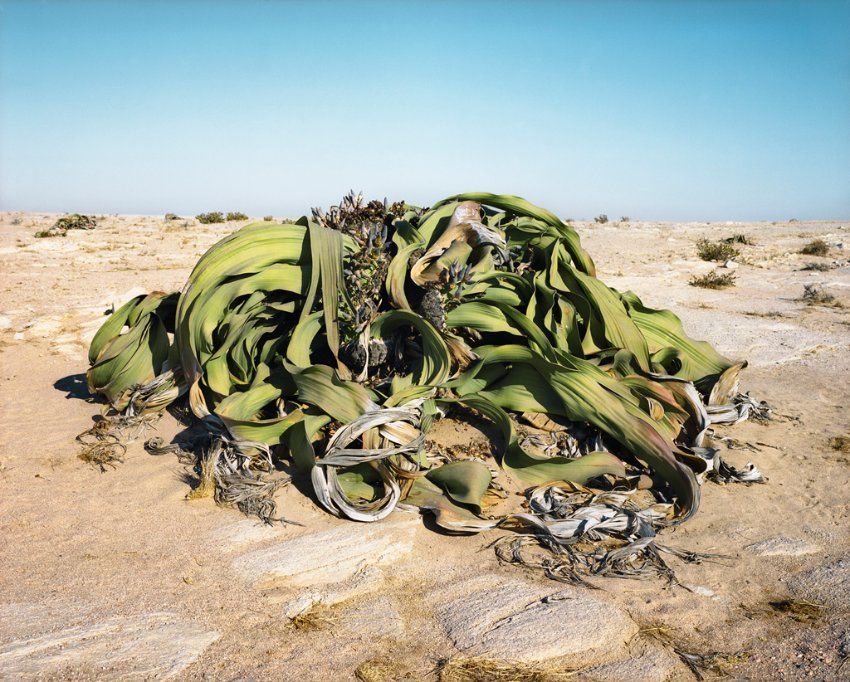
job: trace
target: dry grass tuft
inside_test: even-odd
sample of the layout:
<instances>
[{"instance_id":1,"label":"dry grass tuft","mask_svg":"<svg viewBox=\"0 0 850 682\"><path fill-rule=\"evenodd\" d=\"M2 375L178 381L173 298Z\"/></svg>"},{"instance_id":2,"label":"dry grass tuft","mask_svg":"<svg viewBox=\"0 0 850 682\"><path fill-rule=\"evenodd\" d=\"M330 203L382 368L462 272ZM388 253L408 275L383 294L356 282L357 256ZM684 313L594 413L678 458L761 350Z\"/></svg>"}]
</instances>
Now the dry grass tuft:
<instances>
[{"instance_id":1,"label":"dry grass tuft","mask_svg":"<svg viewBox=\"0 0 850 682\"><path fill-rule=\"evenodd\" d=\"M828 271L833 269L838 266L833 263L811 262L812 263L807 263L800 269L803 271L812 271L823 272Z\"/></svg>"},{"instance_id":2,"label":"dry grass tuft","mask_svg":"<svg viewBox=\"0 0 850 682\"><path fill-rule=\"evenodd\" d=\"M690 669L696 679L701 680L705 679L702 673L709 672L721 677L725 677L729 675L731 669L747 660L749 654L743 651L730 653L718 652L697 653L690 650L690 646L680 643L674 635L674 629L660 622L649 622L641 625L637 635L656 641L660 644L671 649Z\"/></svg>"},{"instance_id":3,"label":"dry grass tuft","mask_svg":"<svg viewBox=\"0 0 850 682\"><path fill-rule=\"evenodd\" d=\"M750 654L744 651L731 653L718 652L703 654L688 652L678 648L673 650L689 668L697 680L704 680L703 672L709 672L718 677L729 677L735 668L748 660Z\"/></svg>"},{"instance_id":4,"label":"dry grass tuft","mask_svg":"<svg viewBox=\"0 0 850 682\"><path fill-rule=\"evenodd\" d=\"M107 439L84 443L82 448L78 455L79 459L91 465L99 468L101 472L107 472L107 467L115 468L116 464L124 462L124 456L126 452L126 446L120 442L116 439Z\"/></svg>"},{"instance_id":5,"label":"dry grass tuft","mask_svg":"<svg viewBox=\"0 0 850 682\"><path fill-rule=\"evenodd\" d=\"M724 262L735 258L740 255L740 251L730 244L724 241L716 242L711 242L706 239L702 239L697 242L697 253L700 258L705 261L713 261Z\"/></svg>"},{"instance_id":6,"label":"dry grass tuft","mask_svg":"<svg viewBox=\"0 0 850 682\"><path fill-rule=\"evenodd\" d=\"M789 615L793 620L805 624L810 624L819 619L823 611L823 605L811 602L785 597L778 597L766 602L760 602L750 605L740 604L739 607L747 618L753 620L768 618L781 614Z\"/></svg>"},{"instance_id":7,"label":"dry grass tuft","mask_svg":"<svg viewBox=\"0 0 850 682\"><path fill-rule=\"evenodd\" d=\"M216 487L215 478L216 453L213 448L210 448L200 456L199 467L199 478L198 485L196 486L186 494L185 499L190 500L194 500L208 498L214 496Z\"/></svg>"},{"instance_id":8,"label":"dry grass tuft","mask_svg":"<svg viewBox=\"0 0 850 682\"><path fill-rule=\"evenodd\" d=\"M838 308L843 308L842 303L836 299L834 295L828 292L819 284L804 284L804 291L801 300L810 305L819 305Z\"/></svg>"},{"instance_id":9,"label":"dry grass tuft","mask_svg":"<svg viewBox=\"0 0 850 682\"><path fill-rule=\"evenodd\" d=\"M710 289L721 289L734 286L736 278L734 274L730 272L724 273L714 270L702 276L693 276L689 282L691 286Z\"/></svg>"},{"instance_id":10,"label":"dry grass tuft","mask_svg":"<svg viewBox=\"0 0 850 682\"><path fill-rule=\"evenodd\" d=\"M518 663L480 658L460 658L446 660L438 666L439 682L559 682L570 679L575 676L576 671L558 670L538 664Z\"/></svg>"},{"instance_id":11,"label":"dry grass tuft","mask_svg":"<svg viewBox=\"0 0 850 682\"><path fill-rule=\"evenodd\" d=\"M312 631L324 629L337 623L338 617L331 608L321 604L316 604L303 612L289 619L289 624L297 630L308 631Z\"/></svg>"},{"instance_id":12,"label":"dry grass tuft","mask_svg":"<svg viewBox=\"0 0 850 682\"><path fill-rule=\"evenodd\" d=\"M355 678L360 682L391 682L399 679L400 672L398 663L389 658L383 657L373 658L358 665L354 672Z\"/></svg>"},{"instance_id":13,"label":"dry grass tuft","mask_svg":"<svg viewBox=\"0 0 850 682\"><path fill-rule=\"evenodd\" d=\"M805 601L788 598L769 602L769 605L774 611L786 614L798 622L807 624L812 623L819 619L823 610L823 605Z\"/></svg>"},{"instance_id":14,"label":"dry grass tuft","mask_svg":"<svg viewBox=\"0 0 850 682\"><path fill-rule=\"evenodd\" d=\"M673 635L674 631L673 627L668 626L661 622L652 621L641 624L637 634L646 638L652 639L664 644L671 644L674 639Z\"/></svg>"},{"instance_id":15,"label":"dry grass tuft","mask_svg":"<svg viewBox=\"0 0 850 682\"><path fill-rule=\"evenodd\" d=\"M82 446L77 458L99 468L101 472L107 472L107 467L115 469L116 463L123 463L127 448L122 441L120 429L113 430L113 420L103 419L94 424L91 428L79 434L75 439Z\"/></svg>"},{"instance_id":16,"label":"dry grass tuft","mask_svg":"<svg viewBox=\"0 0 850 682\"><path fill-rule=\"evenodd\" d=\"M841 435L830 438L829 445L833 450L850 455L850 436Z\"/></svg>"},{"instance_id":17,"label":"dry grass tuft","mask_svg":"<svg viewBox=\"0 0 850 682\"><path fill-rule=\"evenodd\" d=\"M789 316L780 311L744 311L742 314L746 316L773 319L785 318Z\"/></svg>"},{"instance_id":18,"label":"dry grass tuft","mask_svg":"<svg viewBox=\"0 0 850 682\"><path fill-rule=\"evenodd\" d=\"M799 253L804 255L825 256L829 253L830 247L823 239L816 239L803 246Z\"/></svg>"}]
</instances>

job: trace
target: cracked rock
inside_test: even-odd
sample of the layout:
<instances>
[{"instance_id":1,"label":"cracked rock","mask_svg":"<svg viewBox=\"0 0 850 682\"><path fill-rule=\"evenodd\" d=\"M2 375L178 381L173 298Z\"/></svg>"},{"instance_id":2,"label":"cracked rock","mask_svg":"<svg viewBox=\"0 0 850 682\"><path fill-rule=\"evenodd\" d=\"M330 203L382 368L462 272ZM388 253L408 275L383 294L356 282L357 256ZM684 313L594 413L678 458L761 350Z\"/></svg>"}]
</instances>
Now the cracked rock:
<instances>
[{"instance_id":1,"label":"cracked rock","mask_svg":"<svg viewBox=\"0 0 850 682\"><path fill-rule=\"evenodd\" d=\"M640 654L624 660L605 664L582 671L579 680L590 682L663 682L671 677L675 670L681 666L678 660L670 653L661 649L648 647Z\"/></svg>"},{"instance_id":2,"label":"cracked rock","mask_svg":"<svg viewBox=\"0 0 850 682\"><path fill-rule=\"evenodd\" d=\"M115 617L85 625L70 627L10 642L0 647L0 669L3 677L59 675L59 679L73 672L95 677L108 676L112 678L167 678L179 673L200 657L202 652L219 637L219 633L170 613L149 613L140 615Z\"/></svg>"},{"instance_id":3,"label":"cracked rock","mask_svg":"<svg viewBox=\"0 0 850 682\"><path fill-rule=\"evenodd\" d=\"M247 580L255 583L308 587L344 581L369 567L393 563L412 551L414 534L421 525L418 515L397 513L382 522L357 524L347 523L326 531L303 534L251 552L234 559L232 565L235 571Z\"/></svg>"},{"instance_id":4,"label":"cracked rock","mask_svg":"<svg viewBox=\"0 0 850 682\"><path fill-rule=\"evenodd\" d=\"M223 549L230 551L238 549L244 546L280 537L286 531L284 527L278 525L274 526L263 523L259 520L246 518L231 524L218 528L211 533L211 540Z\"/></svg>"},{"instance_id":5,"label":"cracked rock","mask_svg":"<svg viewBox=\"0 0 850 682\"><path fill-rule=\"evenodd\" d=\"M785 537L773 537L746 546L744 549L753 554L761 556L797 556L815 553L821 550L819 547L810 544L800 539Z\"/></svg>"},{"instance_id":6,"label":"cracked rock","mask_svg":"<svg viewBox=\"0 0 850 682\"><path fill-rule=\"evenodd\" d=\"M437 613L447 634L457 648L467 655L532 662L569 656L570 665L582 665L599 661L603 653L606 659L620 649L637 631L637 625L617 607L585 590L570 589L557 591L517 579L508 579L495 575L487 575L458 582L432 595L444 601L443 605L437 607Z\"/></svg>"},{"instance_id":7,"label":"cracked rock","mask_svg":"<svg viewBox=\"0 0 850 682\"><path fill-rule=\"evenodd\" d=\"M850 557L845 557L838 560L809 570L798 574L791 578L788 584L789 589L796 597L845 609L850 608Z\"/></svg>"}]
</instances>

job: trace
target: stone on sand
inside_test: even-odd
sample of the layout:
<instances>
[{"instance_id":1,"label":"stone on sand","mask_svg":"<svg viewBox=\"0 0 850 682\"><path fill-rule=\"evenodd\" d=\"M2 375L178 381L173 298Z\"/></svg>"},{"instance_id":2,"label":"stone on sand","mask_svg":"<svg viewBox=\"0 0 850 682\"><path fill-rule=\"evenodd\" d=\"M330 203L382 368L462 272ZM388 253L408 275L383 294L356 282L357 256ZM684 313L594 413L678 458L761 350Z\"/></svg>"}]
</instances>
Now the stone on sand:
<instances>
[{"instance_id":1,"label":"stone on sand","mask_svg":"<svg viewBox=\"0 0 850 682\"><path fill-rule=\"evenodd\" d=\"M600 665L581 672L579 679L583 682L662 682L669 679L680 663L672 654L659 648L648 647L641 653L628 659Z\"/></svg>"},{"instance_id":2,"label":"stone on sand","mask_svg":"<svg viewBox=\"0 0 850 682\"><path fill-rule=\"evenodd\" d=\"M356 633L358 637L370 640L385 638L401 639L405 633L405 625L404 620L400 614L393 599L385 596L379 596L374 599L353 603L340 614L340 620L343 627L352 632Z\"/></svg>"},{"instance_id":3,"label":"stone on sand","mask_svg":"<svg viewBox=\"0 0 850 682\"><path fill-rule=\"evenodd\" d=\"M797 574L791 578L788 584L789 589L793 595L799 598L843 609L850 609L850 555L837 560Z\"/></svg>"},{"instance_id":4,"label":"stone on sand","mask_svg":"<svg viewBox=\"0 0 850 682\"><path fill-rule=\"evenodd\" d=\"M781 536L766 539L746 546L744 549L753 554L760 556L799 556L818 552L820 548L805 541L800 539Z\"/></svg>"},{"instance_id":5,"label":"stone on sand","mask_svg":"<svg viewBox=\"0 0 850 682\"><path fill-rule=\"evenodd\" d=\"M529 662L568 657L570 665L583 665L596 662L620 650L637 631L637 625L620 609L587 590L572 589L557 591L548 586L538 585L518 579L491 574L460 581L432 593L432 599L441 601L437 613L449 638L465 655Z\"/></svg>"},{"instance_id":6,"label":"stone on sand","mask_svg":"<svg viewBox=\"0 0 850 682\"><path fill-rule=\"evenodd\" d=\"M286 532L283 526L265 524L257 519L245 519L223 526L213 531L210 536L214 544L222 550L236 550L246 545L276 538Z\"/></svg>"},{"instance_id":7,"label":"stone on sand","mask_svg":"<svg viewBox=\"0 0 850 682\"><path fill-rule=\"evenodd\" d=\"M85 625L70 627L11 642L0 647L0 672L9 679L34 676L66 676L72 672L94 677L101 676L142 678L166 678L178 674L195 661L208 646L218 639L219 633L170 613L149 613L140 615L115 617Z\"/></svg>"},{"instance_id":8,"label":"stone on sand","mask_svg":"<svg viewBox=\"0 0 850 682\"><path fill-rule=\"evenodd\" d=\"M288 585L295 587L309 587L345 581L366 568L395 562L412 551L414 535L421 526L419 515L397 512L380 523L363 524L344 522L331 530L306 533L248 553L237 558L232 563L234 570L248 581L265 584Z\"/></svg>"},{"instance_id":9,"label":"stone on sand","mask_svg":"<svg viewBox=\"0 0 850 682\"><path fill-rule=\"evenodd\" d=\"M355 598L367 595L386 583L386 575L380 567L374 566L367 566L347 579L310 588L295 588L277 595L270 593L269 600L273 603L283 602L283 612L285 617L290 618L309 610L316 606L330 607Z\"/></svg>"}]
</instances>

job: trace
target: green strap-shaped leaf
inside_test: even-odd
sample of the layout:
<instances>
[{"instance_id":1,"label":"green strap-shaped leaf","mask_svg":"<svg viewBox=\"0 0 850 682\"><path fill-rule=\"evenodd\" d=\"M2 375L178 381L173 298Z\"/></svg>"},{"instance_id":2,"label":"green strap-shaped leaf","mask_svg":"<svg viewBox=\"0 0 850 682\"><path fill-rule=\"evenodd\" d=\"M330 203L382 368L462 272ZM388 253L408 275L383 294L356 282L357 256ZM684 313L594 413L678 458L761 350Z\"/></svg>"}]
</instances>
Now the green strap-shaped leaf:
<instances>
[{"instance_id":1,"label":"green strap-shaped leaf","mask_svg":"<svg viewBox=\"0 0 850 682\"><path fill-rule=\"evenodd\" d=\"M452 499L459 503L471 506L480 512L482 499L488 488L492 479L492 475L486 465L480 461L470 460L462 460L448 463L430 471L425 475L428 480L442 488Z\"/></svg>"},{"instance_id":2,"label":"green strap-shaped leaf","mask_svg":"<svg viewBox=\"0 0 850 682\"><path fill-rule=\"evenodd\" d=\"M595 276L595 267L591 258L581 246L578 233L548 210L538 207L519 197L508 195L498 195L481 192L474 192L461 194L449 197L434 205L434 209L440 208L447 204L466 201L474 201L522 216L534 218L556 229L565 241L570 254L577 268L591 276Z\"/></svg>"},{"instance_id":3,"label":"green strap-shaped leaf","mask_svg":"<svg viewBox=\"0 0 850 682\"><path fill-rule=\"evenodd\" d=\"M646 307L634 293L626 292L620 296L627 307L629 314L647 341L649 352L653 354L653 361L663 365L669 374L701 384L700 388L707 394L721 373L735 364L721 355L707 342L694 340L685 334L680 319L669 310L657 310Z\"/></svg>"},{"instance_id":4,"label":"green strap-shaped leaf","mask_svg":"<svg viewBox=\"0 0 850 682\"><path fill-rule=\"evenodd\" d=\"M445 381L449 375L451 362L448 349L439 332L427 321L413 312L404 310L394 310L379 315L372 324L371 332L373 338L381 338L388 339L394 331L400 327L407 326L415 328L421 336L423 347L422 357L413 374L413 380L418 384L437 385Z\"/></svg>"}]
</instances>

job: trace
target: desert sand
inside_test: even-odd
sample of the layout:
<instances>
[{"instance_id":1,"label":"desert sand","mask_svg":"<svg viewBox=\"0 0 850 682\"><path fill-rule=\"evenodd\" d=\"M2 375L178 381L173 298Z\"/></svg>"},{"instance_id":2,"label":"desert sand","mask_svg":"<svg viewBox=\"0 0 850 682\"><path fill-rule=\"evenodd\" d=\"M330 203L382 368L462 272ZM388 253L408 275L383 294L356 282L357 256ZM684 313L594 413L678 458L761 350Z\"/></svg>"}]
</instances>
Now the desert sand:
<instances>
[{"instance_id":1,"label":"desert sand","mask_svg":"<svg viewBox=\"0 0 850 682\"><path fill-rule=\"evenodd\" d=\"M279 509L298 525L267 527L207 500L187 501L183 467L172 456L148 456L141 438L129 446L125 462L103 473L79 460L75 435L89 426L102 407L88 398L84 377L87 345L109 309L142 291L180 289L198 256L239 224L207 225L145 216L104 216L93 230L38 240L33 234L52 225L57 215L0 213L0 677L6 679L166 678L325 680L474 679L470 662L503 660L504 680L532 671L574 671L577 680L694 680L679 653L716 657L718 667L737 679L848 679L850 648L850 453L832 446L835 437L850 436L850 222L576 224L604 282L621 290L632 289L650 306L670 308L681 317L690 335L713 342L728 357L748 360L741 387L772 405L774 418L766 424L749 422L717 430L734 438L722 454L736 466L754 461L769 480L759 485L705 483L701 509L693 521L662 536L667 545L728 557L692 566L670 559L683 586L666 588L663 581L599 580L598 591L567 586L520 567L500 564L488 545L503 533L453 537L435 532L414 513L398 511L377 525L336 520L316 507L298 480L278 494ZM735 267L737 286L722 290L695 289L687 281L714 268L696 257L695 242L702 237L717 239L736 234L752 238ZM433 433L438 445L486 441L486 434L447 419ZM818 283L836 297L832 305L811 305L801 299L804 284ZM167 413L149 434L170 440L184 428ZM800 256L800 247L817 236L832 246L827 257ZM785 599L814 605L802 615L770 606ZM822 263L828 270L805 270L807 263Z\"/></svg>"}]
</instances>

